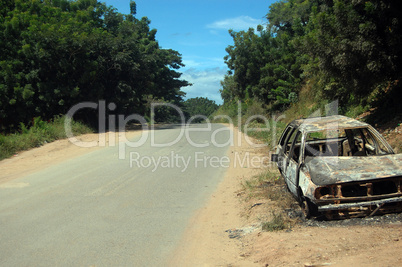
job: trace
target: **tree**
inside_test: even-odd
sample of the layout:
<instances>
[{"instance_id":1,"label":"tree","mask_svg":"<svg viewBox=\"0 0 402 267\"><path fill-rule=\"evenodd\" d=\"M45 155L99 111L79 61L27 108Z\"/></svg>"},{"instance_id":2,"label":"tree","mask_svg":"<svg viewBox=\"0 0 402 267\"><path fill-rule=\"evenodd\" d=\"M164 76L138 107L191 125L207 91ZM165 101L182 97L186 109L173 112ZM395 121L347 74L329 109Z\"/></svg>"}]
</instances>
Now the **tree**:
<instances>
[{"instance_id":1,"label":"tree","mask_svg":"<svg viewBox=\"0 0 402 267\"><path fill-rule=\"evenodd\" d=\"M178 103L183 101L184 93L180 90L189 83L180 79L181 74L177 70L183 66L180 55L177 51L160 48L156 38L156 30L149 27L150 20L146 18L135 19L136 7L134 0L130 2L130 14L126 15L118 13L115 8L93 0L79 0L75 1L63 0L46 1L36 0L18 0L14 1L3 1L0 8L0 130L17 128L20 122L27 123L34 117L41 117L46 120L60 114L65 114L71 106L80 102L104 100L115 103L117 107L115 111L121 114L146 113L146 96L151 95L156 99ZM81 117L90 122L97 122L97 111L88 112Z\"/></svg>"},{"instance_id":2,"label":"tree","mask_svg":"<svg viewBox=\"0 0 402 267\"><path fill-rule=\"evenodd\" d=\"M320 96L324 96L328 100L338 99L342 107L358 104L365 106L374 99L387 101L384 97L394 98L400 86L402 57L402 39L401 24L402 12L399 7L399 1L373 0L369 1L357 0L350 1L342 0L283 0L272 4L267 15L268 22L265 30L260 26L257 34L252 30L237 32L229 31L235 43L226 49L228 54L224 59L230 70L222 83L221 95L225 102L238 98L257 98L275 110L284 108L297 99L300 88L305 81L314 80Z\"/></svg>"},{"instance_id":3,"label":"tree","mask_svg":"<svg viewBox=\"0 0 402 267\"><path fill-rule=\"evenodd\" d=\"M270 12L267 15L269 22L265 30L261 25L257 28L259 35L255 34L253 29L239 32L229 31L234 41L234 46L229 46L226 50L228 54L224 59L229 69L229 75L233 75L236 86L229 86L236 91L231 91L227 88L222 89L226 98L230 98L237 97L241 99L248 98L255 98L278 109L284 108L292 101L294 94L297 94L302 81L301 76L303 71L301 66L307 62L309 59L294 47L293 41L296 37L303 34L308 21L308 13L312 6L306 1L297 0L288 2L284 1L272 4ZM225 81L222 85L227 85Z\"/></svg>"},{"instance_id":4,"label":"tree","mask_svg":"<svg viewBox=\"0 0 402 267\"><path fill-rule=\"evenodd\" d=\"M304 45L303 49L313 58L319 58L319 68L322 74L326 95L332 98L338 98L344 104L358 102L372 93L378 85L388 81L400 80L402 49L400 44L402 40L401 23L402 12L399 7L399 1L384 1L380 0L364 1L359 0L351 1L333 0L335 1L322 1L319 7L313 15L311 21L310 30L302 40Z\"/></svg>"},{"instance_id":5,"label":"tree","mask_svg":"<svg viewBox=\"0 0 402 267\"><path fill-rule=\"evenodd\" d=\"M189 118L199 115L204 116L207 118L215 112L218 108L219 107L214 101L207 98L201 97L197 97L195 98L191 98L185 101L184 104L184 110L188 117ZM197 123L204 121L205 120L201 117L194 117L194 119L192 119L192 122Z\"/></svg>"}]
</instances>

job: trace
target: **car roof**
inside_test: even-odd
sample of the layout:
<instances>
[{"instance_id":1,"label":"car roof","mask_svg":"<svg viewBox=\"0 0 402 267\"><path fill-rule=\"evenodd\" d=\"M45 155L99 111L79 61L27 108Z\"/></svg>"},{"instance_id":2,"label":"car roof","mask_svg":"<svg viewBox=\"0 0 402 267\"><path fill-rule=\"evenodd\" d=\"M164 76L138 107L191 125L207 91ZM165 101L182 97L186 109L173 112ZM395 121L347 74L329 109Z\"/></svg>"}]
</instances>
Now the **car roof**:
<instances>
[{"instance_id":1,"label":"car roof","mask_svg":"<svg viewBox=\"0 0 402 267\"><path fill-rule=\"evenodd\" d=\"M317 117L302 119L298 119L291 122L292 125L298 127L300 131L305 132L311 132L322 131L326 129L343 128L355 128L366 127L370 126L366 123L359 121L355 119L340 115L332 115L334 116L321 117Z\"/></svg>"}]
</instances>

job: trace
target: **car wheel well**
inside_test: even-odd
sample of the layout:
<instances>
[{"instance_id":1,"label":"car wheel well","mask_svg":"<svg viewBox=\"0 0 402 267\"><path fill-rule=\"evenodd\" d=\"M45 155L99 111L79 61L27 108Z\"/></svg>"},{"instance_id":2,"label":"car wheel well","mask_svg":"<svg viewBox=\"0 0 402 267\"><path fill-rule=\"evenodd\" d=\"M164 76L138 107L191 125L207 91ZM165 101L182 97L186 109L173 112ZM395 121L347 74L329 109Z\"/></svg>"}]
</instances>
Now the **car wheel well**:
<instances>
[{"instance_id":1,"label":"car wheel well","mask_svg":"<svg viewBox=\"0 0 402 267\"><path fill-rule=\"evenodd\" d=\"M302 194L301 189L300 190L300 205L302 209L303 213L305 219L309 219L318 215L319 214L317 205L310 200L310 198L306 197Z\"/></svg>"}]
</instances>

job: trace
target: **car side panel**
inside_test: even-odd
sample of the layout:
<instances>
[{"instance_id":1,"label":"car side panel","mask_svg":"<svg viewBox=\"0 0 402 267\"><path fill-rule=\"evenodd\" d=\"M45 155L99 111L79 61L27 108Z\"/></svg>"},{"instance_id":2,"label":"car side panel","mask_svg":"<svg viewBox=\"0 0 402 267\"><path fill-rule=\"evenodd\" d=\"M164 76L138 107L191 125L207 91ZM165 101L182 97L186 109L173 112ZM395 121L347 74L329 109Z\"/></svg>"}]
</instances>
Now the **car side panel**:
<instances>
[{"instance_id":1,"label":"car side panel","mask_svg":"<svg viewBox=\"0 0 402 267\"><path fill-rule=\"evenodd\" d=\"M297 174L298 169L298 165L292 158L289 162L288 166L284 175L285 176L285 180L287 184L290 191L296 196L299 194L297 194L298 188L298 183L297 179L298 175Z\"/></svg>"}]
</instances>

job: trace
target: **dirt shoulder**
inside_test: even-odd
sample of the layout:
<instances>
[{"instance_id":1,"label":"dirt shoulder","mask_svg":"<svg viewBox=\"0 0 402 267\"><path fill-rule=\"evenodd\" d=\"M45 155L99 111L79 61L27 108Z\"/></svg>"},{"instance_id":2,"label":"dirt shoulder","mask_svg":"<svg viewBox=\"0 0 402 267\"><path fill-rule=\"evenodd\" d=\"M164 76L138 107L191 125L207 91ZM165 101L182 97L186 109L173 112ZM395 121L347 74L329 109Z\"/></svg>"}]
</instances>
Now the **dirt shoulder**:
<instances>
[{"instance_id":1,"label":"dirt shoulder","mask_svg":"<svg viewBox=\"0 0 402 267\"><path fill-rule=\"evenodd\" d=\"M234 164L234 162L239 163L247 154L251 157L255 156L255 149L249 145L245 137L234 128L232 128L236 145L230 148L228 155L230 159L231 165L226 172L224 179L219 185L217 190L211 197L206 206L199 210L192 219L182 239L181 243L171 259L170 266L243 266L254 265L245 255L241 254L246 250L245 243L235 238L229 238L230 231L245 226L248 222L241 214L243 210L241 200L238 196L243 189L242 184L251 176L258 174L262 170L241 164ZM241 141L237 142L240 134Z\"/></svg>"}]
</instances>

